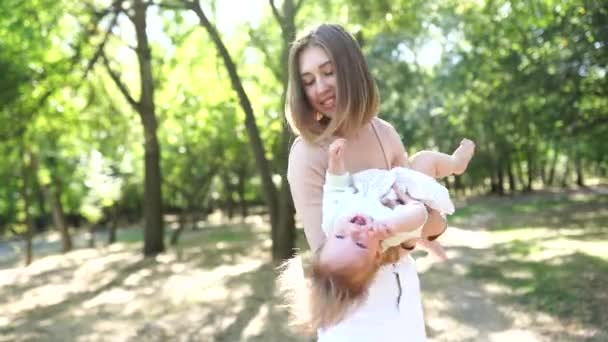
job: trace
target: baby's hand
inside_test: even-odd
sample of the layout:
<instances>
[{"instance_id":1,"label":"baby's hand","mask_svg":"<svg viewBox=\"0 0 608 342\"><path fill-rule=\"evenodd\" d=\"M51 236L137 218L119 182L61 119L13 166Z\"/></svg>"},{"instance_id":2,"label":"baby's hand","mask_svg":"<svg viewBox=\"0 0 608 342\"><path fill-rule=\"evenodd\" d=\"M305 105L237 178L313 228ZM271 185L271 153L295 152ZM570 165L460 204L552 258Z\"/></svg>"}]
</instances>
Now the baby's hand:
<instances>
[{"instance_id":1,"label":"baby's hand","mask_svg":"<svg viewBox=\"0 0 608 342\"><path fill-rule=\"evenodd\" d=\"M339 138L330 144L328 151L329 157L328 172L336 175L340 175L345 173L346 171L344 163L344 151L346 143L346 140L342 138Z\"/></svg>"},{"instance_id":2,"label":"baby's hand","mask_svg":"<svg viewBox=\"0 0 608 342\"><path fill-rule=\"evenodd\" d=\"M337 138L336 140L331 143L329 147L329 151L330 157L334 156L335 157L341 157L343 153L344 148L346 144L346 139L342 138Z\"/></svg>"}]
</instances>

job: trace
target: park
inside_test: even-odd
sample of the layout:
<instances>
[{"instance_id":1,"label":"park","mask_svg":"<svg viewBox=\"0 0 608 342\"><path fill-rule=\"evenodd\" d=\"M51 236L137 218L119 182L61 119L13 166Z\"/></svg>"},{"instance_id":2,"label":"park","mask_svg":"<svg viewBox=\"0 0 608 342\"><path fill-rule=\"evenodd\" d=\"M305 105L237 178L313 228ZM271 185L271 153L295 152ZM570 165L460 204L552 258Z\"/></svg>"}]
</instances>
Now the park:
<instances>
[{"instance_id":1,"label":"park","mask_svg":"<svg viewBox=\"0 0 608 342\"><path fill-rule=\"evenodd\" d=\"M447 218L448 229L440 238L449 260L435 263L421 250L413 250L421 288L426 332L429 342L466 341L497 342L608 341L608 172L608 96L606 84L608 9L598 1L571 0L530 2L461 0L332 1L296 0L184 0L28 1L6 0L0 3L0 300L0 341L316 341L292 327L276 282L279 265L293 256L311 254L301 220L296 214L287 177L290 148L297 137L287 121L289 50L293 41L314 25L325 22L341 24L360 45L381 95L378 116L393 126L410 156L419 150L453 151L464 137L475 140L476 152L465 173L439 180L449 191L457 210Z\"/></svg>"}]
</instances>

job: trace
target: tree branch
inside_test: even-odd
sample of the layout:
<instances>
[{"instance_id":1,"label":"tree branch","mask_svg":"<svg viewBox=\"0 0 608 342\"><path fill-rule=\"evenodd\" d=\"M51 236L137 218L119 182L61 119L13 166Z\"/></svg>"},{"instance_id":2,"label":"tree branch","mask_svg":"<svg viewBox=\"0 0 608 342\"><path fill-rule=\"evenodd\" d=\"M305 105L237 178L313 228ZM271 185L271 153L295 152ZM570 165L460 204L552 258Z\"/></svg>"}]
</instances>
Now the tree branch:
<instances>
[{"instance_id":1,"label":"tree branch","mask_svg":"<svg viewBox=\"0 0 608 342\"><path fill-rule=\"evenodd\" d=\"M277 80L281 81L281 73L277 66L273 62L273 57L270 52L267 48L268 44L265 44L259 36L251 26L249 28L249 35L253 43L263 54L270 69Z\"/></svg>"},{"instance_id":2,"label":"tree branch","mask_svg":"<svg viewBox=\"0 0 608 342\"><path fill-rule=\"evenodd\" d=\"M102 57L106 70L129 104L133 107L135 111L139 112L140 103L136 101L130 94L125 84L121 81L119 76L110 68L109 62L103 50L101 56Z\"/></svg>"},{"instance_id":3,"label":"tree branch","mask_svg":"<svg viewBox=\"0 0 608 342\"><path fill-rule=\"evenodd\" d=\"M116 25L120 11L116 11L104 35L102 42L98 46L95 53L88 63L83 75L83 79L85 79L90 71L94 66L99 58L103 53L106 44L111 34L113 27Z\"/></svg>"},{"instance_id":4,"label":"tree branch","mask_svg":"<svg viewBox=\"0 0 608 342\"><path fill-rule=\"evenodd\" d=\"M185 3L185 1L180 2L182 3L171 3L167 1L160 1L154 2L156 1L151 1L146 3L150 5L155 5L159 7L160 8L170 10L174 10L176 11L189 9L189 5Z\"/></svg>"},{"instance_id":5,"label":"tree branch","mask_svg":"<svg viewBox=\"0 0 608 342\"><path fill-rule=\"evenodd\" d=\"M295 13L297 13L301 7L301 5L302 5L304 1L303 0L299 0L296 4L295 9Z\"/></svg>"},{"instance_id":6,"label":"tree branch","mask_svg":"<svg viewBox=\"0 0 608 342\"><path fill-rule=\"evenodd\" d=\"M274 0L269 0L270 5L272 9L273 14L277 20L280 26L283 27L284 25L284 21L277 8L274 2Z\"/></svg>"}]
</instances>

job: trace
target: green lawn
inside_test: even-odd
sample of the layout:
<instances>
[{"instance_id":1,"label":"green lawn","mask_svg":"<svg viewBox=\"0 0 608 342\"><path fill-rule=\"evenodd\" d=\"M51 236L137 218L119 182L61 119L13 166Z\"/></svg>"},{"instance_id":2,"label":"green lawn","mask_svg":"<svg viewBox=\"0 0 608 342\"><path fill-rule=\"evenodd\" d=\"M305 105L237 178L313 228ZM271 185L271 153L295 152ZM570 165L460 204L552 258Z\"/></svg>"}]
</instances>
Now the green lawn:
<instances>
[{"instance_id":1,"label":"green lawn","mask_svg":"<svg viewBox=\"0 0 608 342\"><path fill-rule=\"evenodd\" d=\"M142 231L136 227L118 230L118 244L106 248L104 235L97 238L97 248L89 249L82 246L69 253L37 253L33 264L25 269L16 261L0 271L0 341L147 340L256 341L310 341L310 338L297 336L288 330L286 314L274 289L275 268L270 261L270 233L267 221L260 217L250 217L246 223L211 224L195 231L185 230L178 244L155 258L143 259L141 255ZM531 341L608 341L608 298L605 286L608 280L608 195L588 190L562 193L543 192L511 197L481 197L468 200L449 220L451 228L445 236L446 249L454 256L448 263L434 265L420 273L430 342L510 340ZM549 320L528 323L512 319L513 315L524 315L533 319L545 315ZM298 247L308 250L302 231L298 230ZM524 332L529 339L516 339Z\"/></svg>"},{"instance_id":2,"label":"green lawn","mask_svg":"<svg viewBox=\"0 0 608 342\"><path fill-rule=\"evenodd\" d=\"M481 217L492 240L491 257L478 258L470 267L468 275L479 281L504 288L497 296L502 302L515 302L525 309L545 312L575 324L591 326L602 331L608 331L608 293L606 289L608 282L608 194L585 192L551 193L523 195L512 198L484 198L471 202L450 220L452 224L465 226Z\"/></svg>"}]
</instances>

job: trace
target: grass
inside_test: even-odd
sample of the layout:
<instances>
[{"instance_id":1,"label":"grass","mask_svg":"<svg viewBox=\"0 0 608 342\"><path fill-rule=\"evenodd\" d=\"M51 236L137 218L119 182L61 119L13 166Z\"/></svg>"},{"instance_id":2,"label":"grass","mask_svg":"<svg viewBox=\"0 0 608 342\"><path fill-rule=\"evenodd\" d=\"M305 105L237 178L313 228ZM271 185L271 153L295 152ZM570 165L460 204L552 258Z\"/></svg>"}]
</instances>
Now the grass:
<instances>
[{"instance_id":1,"label":"grass","mask_svg":"<svg viewBox=\"0 0 608 342\"><path fill-rule=\"evenodd\" d=\"M469 269L468 276L488 284L507 289L496 296L504 303L516 303L529 311L540 311L557 317L572 324L586 326L602 331L608 331L608 297L605 287L608 281L608 195L576 192L549 196L522 196L514 200L487 199L472 203L459 212L455 221L460 224L471 221L483 213L490 212L495 216L486 223L493 243L487 257L477 259Z\"/></svg>"},{"instance_id":2,"label":"grass","mask_svg":"<svg viewBox=\"0 0 608 342\"><path fill-rule=\"evenodd\" d=\"M155 258L141 258L142 231L137 227L117 230L118 244L105 248L105 233L97 237L98 248L88 250L82 242L75 251L62 255L49 249L35 252L35 262L27 268L21 268L16 262L0 270L0 341L61 341L65 340L118 341L192 340L213 341L311 341L288 332L286 316L274 289L275 268L270 261L269 224L258 217L255 222L210 224L195 231L185 230L178 244ZM512 197L483 197L472 199L449 220L451 226L464 228L449 230L445 237L455 230L458 243L447 249L455 256L451 263L442 264L420 273L426 306L437 304L436 310L428 310L430 341L476 341L495 340L492 334L510 330L531 330L550 340L569 341L606 341L608 326L608 298L605 288L608 280L608 195L589 191L563 193L537 193ZM552 331L546 331L535 324L518 323L503 314L515 306L517 313L550 315ZM307 251L303 234L299 229L297 246ZM472 240L481 236L490 240L474 246ZM455 325L440 330L449 317ZM464 291L460 283L470 284Z\"/></svg>"}]
</instances>

